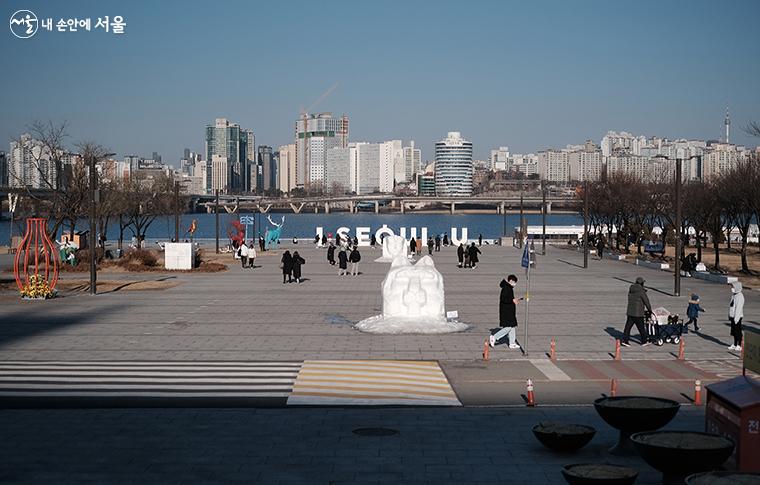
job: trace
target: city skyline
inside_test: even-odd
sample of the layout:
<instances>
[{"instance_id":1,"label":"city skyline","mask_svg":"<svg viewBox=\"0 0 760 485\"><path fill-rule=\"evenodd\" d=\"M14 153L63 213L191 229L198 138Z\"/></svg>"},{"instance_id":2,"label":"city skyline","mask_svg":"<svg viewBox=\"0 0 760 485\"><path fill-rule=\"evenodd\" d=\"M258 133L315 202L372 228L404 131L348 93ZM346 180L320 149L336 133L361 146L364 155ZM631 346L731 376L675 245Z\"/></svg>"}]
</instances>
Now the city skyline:
<instances>
[{"instance_id":1,"label":"city skyline","mask_svg":"<svg viewBox=\"0 0 760 485\"><path fill-rule=\"evenodd\" d=\"M751 22L760 8L755 2L722 3L705 1L683 5L646 2L622 16L598 2L568 5L558 2L543 2L538 6L480 3L466 10L453 3L405 5L397 2L383 2L370 15L393 15L393 29L362 20L368 13L345 2L331 2L328 14L307 3L297 5L300 15L292 16L284 6L228 2L232 16L210 15L210 7L197 2L178 15L171 2L161 5L73 2L62 5L14 1L6 3L7 16L18 8L37 9L40 17L123 15L128 26L124 35L44 32L29 40L15 39L9 30L2 37L2 51L15 61L12 74L3 78L3 92L21 94L8 97L0 125L0 136L7 141L21 134L33 120L70 121L71 140L94 139L120 155L160 153L175 166L184 147L203 153L202 127L218 117L232 119L256 133L257 142L274 147L291 143L294 119L337 83L331 93L309 111L351 116L351 141L415 140L425 160L432 160L435 142L447 131L465 132L474 145L474 159L487 159L490 150L506 144L516 154L598 139L610 130L671 138L722 139L724 110L729 107L734 125L731 142L753 146L758 143L739 129L760 114L760 95L754 87L760 68L751 51L760 39ZM300 39L328 31L341 31L337 58L302 55ZM256 22L255 34L247 27L245 13L273 20L288 18L288 22ZM463 60L462 69L438 69L454 59ZM675 18L681 26L694 26L693 30L672 27ZM41 76L23 76L22 72L40 72Z\"/></svg>"}]
</instances>

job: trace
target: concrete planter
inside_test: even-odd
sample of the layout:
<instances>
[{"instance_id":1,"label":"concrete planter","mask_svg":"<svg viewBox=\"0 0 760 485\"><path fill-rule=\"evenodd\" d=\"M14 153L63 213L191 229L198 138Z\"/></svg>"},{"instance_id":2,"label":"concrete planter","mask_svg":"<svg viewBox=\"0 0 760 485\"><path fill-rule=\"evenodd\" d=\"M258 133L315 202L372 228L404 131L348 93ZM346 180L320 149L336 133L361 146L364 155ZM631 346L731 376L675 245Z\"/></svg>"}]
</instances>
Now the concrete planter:
<instances>
[{"instance_id":1,"label":"concrete planter","mask_svg":"<svg viewBox=\"0 0 760 485\"><path fill-rule=\"evenodd\" d=\"M668 263L653 262L640 259L637 258L635 264L639 266L651 269L662 270L668 270L670 267Z\"/></svg>"},{"instance_id":2,"label":"concrete planter","mask_svg":"<svg viewBox=\"0 0 760 485\"><path fill-rule=\"evenodd\" d=\"M617 261L622 261L626 259L626 255L624 254L618 254L610 253L605 255L605 258Z\"/></svg>"},{"instance_id":3,"label":"concrete planter","mask_svg":"<svg viewBox=\"0 0 760 485\"><path fill-rule=\"evenodd\" d=\"M724 284L730 284L738 281L738 278L734 276L725 275L713 273L697 271L691 273L693 277L704 280Z\"/></svg>"}]
</instances>

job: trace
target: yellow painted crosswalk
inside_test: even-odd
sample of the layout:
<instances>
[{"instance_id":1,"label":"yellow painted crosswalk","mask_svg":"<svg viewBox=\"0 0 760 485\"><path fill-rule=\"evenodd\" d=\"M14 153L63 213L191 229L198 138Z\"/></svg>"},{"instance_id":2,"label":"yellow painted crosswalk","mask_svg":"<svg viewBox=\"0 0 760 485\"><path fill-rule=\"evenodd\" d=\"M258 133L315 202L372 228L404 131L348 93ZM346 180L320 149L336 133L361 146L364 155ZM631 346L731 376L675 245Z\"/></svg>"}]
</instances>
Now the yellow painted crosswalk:
<instances>
[{"instance_id":1,"label":"yellow painted crosswalk","mask_svg":"<svg viewBox=\"0 0 760 485\"><path fill-rule=\"evenodd\" d=\"M425 405L460 406L461 404L437 362L421 361L369 360L323 361L305 361L300 370L287 401L287 405Z\"/></svg>"}]
</instances>

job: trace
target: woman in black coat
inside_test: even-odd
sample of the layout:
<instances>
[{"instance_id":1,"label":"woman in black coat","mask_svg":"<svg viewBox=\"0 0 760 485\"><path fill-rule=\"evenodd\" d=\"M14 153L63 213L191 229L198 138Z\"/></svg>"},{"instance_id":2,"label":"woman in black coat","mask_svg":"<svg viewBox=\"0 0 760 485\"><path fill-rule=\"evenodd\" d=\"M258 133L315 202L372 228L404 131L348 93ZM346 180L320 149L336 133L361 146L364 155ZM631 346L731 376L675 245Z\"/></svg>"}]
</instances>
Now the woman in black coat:
<instances>
[{"instance_id":1,"label":"woman in black coat","mask_svg":"<svg viewBox=\"0 0 760 485\"><path fill-rule=\"evenodd\" d=\"M516 344L516 329L517 325L516 312L516 307L520 299L515 298L514 291L514 287L518 281L516 275L509 275L507 280L502 280L500 284L501 290L499 304L499 317L501 330L490 336L489 341L491 348L503 337L508 336L509 340L509 348L519 350L520 346Z\"/></svg>"},{"instance_id":2,"label":"woman in black coat","mask_svg":"<svg viewBox=\"0 0 760 485\"><path fill-rule=\"evenodd\" d=\"M416 252L417 248L416 241L414 237L412 237L409 244L411 254L414 255Z\"/></svg>"},{"instance_id":3,"label":"woman in black coat","mask_svg":"<svg viewBox=\"0 0 760 485\"><path fill-rule=\"evenodd\" d=\"M288 283L292 282L293 260L292 256L288 250L286 250L283 255L281 259L281 266L283 274L283 284L286 284L286 276L287 278L287 283Z\"/></svg>"},{"instance_id":4,"label":"woman in black coat","mask_svg":"<svg viewBox=\"0 0 760 485\"><path fill-rule=\"evenodd\" d=\"M338 275L340 276L348 274L347 273L347 262L348 260L347 255L345 249L341 248L338 255L339 265L339 271Z\"/></svg>"},{"instance_id":5,"label":"woman in black coat","mask_svg":"<svg viewBox=\"0 0 760 485\"><path fill-rule=\"evenodd\" d=\"M481 252L478 247L477 248L475 244L474 241L468 249L469 254L470 258L470 265L472 268L476 268L479 261L478 254L482 253Z\"/></svg>"},{"instance_id":6,"label":"woman in black coat","mask_svg":"<svg viewBox=\"0 0 760 485\"><path fill-rule=\"evenodd\" d=\"M330 241L330 246L328 247L327 254L327 259L330 265L335 265L335 249L336 249L335 245L331 242Z\"/></svg>"},{"instance_id":7,"label":"woman in black coat","mask_svg":"<svg viewBox=\"0 0 760 485\"><path fill-rule=\"evenodd\" d=\"M299 255L298 251L295 251L292 256L293 277L296 281L296 283L300 283L301 275L301 264L305 264L305 260Z\"/></svg>"},{"instance_id":8,"label":"woman in black coat","mask_svg":"<svg viewBox=\"0 0 760 485\"><path fill-rule=\"evenodd\" d=\"M459 262L458 267L462 267L463 266L464 254L464 249L463 244L460 243L459 247L457 248L458 264Z\"/></svg>"}]
</instances>

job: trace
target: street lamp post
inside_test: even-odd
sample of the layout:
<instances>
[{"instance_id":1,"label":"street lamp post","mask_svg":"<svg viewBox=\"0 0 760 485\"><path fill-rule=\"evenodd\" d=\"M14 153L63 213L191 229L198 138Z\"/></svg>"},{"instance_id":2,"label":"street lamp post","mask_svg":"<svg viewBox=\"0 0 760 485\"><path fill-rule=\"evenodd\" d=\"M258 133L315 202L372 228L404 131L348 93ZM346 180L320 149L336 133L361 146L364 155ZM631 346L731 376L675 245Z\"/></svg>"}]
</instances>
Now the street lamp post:
<instances>
[{"instance_id":1,"label":"street lamp post","mask_svg":"<svg viewBox=\"0 0 760 485\"><path fill-rule=\"evenodd\" d=\"M97 158L107 158L115 155L115 153L106 153L99 157L92 154L90 155L89 166L90 203L89 220L90 273L90 295L97 295L97 251L96 228L96 205L99 201L99 193L97 187L97 179L96 164Z\"/></svg>"},{"instance_id":2,"label":"street lamp post","mask_svg":"<svg viewBox=\"0 0 760 485\"><path fill-rule=\"evenodd\" d=\"M546 192L545 181L543 180L541 181L542 197L542 208L541 212L542 214L542 255L546 255Z\"/></svg>"},{"instance_id":3,"label":"street lamp post","mask_svg":"<svg viewBox=\"0 0 760 485\"><path fill-rule=\"evenodd\" d=\"M583 267L588 269L588 260L589 250L588 245L589 241L588 233L589 207L588 186L588 182L585 180L583 188L583 200L584 204L583 215L584 224L583 241Z\"/></svg>"},{"instance_id":4,"label":"street lamp post","mask_svg":"<svg viewBox=\"0 0 760 485\"><path fill-rule=\"evenodd\" d=\"M681 259L682 245L682 198L681 194L682 186L682 163L683 159L679 157L673 158L663 155L655 155L654 158L658 158L676 162L674 182L676 203L675 226L675 235L674 290L674 296L680 296ZM693 155L684 160L690 160L700 157L697 155Z\"/></svg>"}]
</instances>

